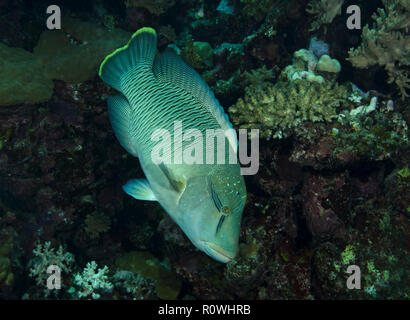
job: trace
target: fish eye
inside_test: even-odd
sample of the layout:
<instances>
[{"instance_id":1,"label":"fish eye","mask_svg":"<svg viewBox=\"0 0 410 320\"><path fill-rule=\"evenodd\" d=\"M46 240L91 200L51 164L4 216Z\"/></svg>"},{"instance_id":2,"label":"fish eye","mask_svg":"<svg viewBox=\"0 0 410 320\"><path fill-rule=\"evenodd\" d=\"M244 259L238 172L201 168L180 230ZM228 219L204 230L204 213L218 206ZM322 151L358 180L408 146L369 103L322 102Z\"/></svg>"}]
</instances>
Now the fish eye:
<instances>
[{"instance_id":1,"label":"fish eye","mask_svg":"<svg viewBox=\"0 0 410 320\"><path fill-rule=\"evenodd\" d=\"M221 210L222 213L226 215L230 213L230 208L227 206L223 206Z\"/></svg>"}]
</instances>

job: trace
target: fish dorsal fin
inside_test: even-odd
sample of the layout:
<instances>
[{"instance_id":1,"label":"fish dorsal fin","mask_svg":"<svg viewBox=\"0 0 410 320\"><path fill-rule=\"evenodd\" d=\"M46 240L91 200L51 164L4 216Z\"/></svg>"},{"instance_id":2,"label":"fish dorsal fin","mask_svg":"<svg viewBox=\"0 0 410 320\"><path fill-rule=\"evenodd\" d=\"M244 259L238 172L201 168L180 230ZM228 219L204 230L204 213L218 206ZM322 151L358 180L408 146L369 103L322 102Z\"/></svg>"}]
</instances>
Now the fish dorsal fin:
<instances>
[{"instance_id":1,"label":"fish dorsal fin","mask_svg":"<svg viewBox=\"0 0 410 320\"><path fill-rule=\"evenodd\" d=\"M124 96L109 96L107 101L110 121L113 128L115 134L120 143L124 148L128 152L137 158L137 151L134 145L133 145L131 137L129 133L130 114L132 110L127 100Z\"/></svg>"},{"instance_id":2,"label":"fish dorsal fin","mask_svg":"<svg viewBox=\"0 0 410 320\"><path fill-rule=\"evenodd\" d=\"M211 113L225 132L229 142L234 151L236 152L238 143L236 134L230 121L227 115L207 84L197 72L186 63L171 49L167 49L162 53L157 54L154 61L153 71L157 79L161 83L166 83L182 89L189 93L202 105Z\"/></svg>"},{"instance_id":3,"label":"fish dorsal fin","mask_svg":"<svg viewBox=\"0 0 410 320\"><path fill-rule=\"evenodd\" d=\"M117 49L113 52L105 57L99 68L99 75L103 80L103 81L116 89L116 90L121 91L121 80L128 70L142 64L147 65L151 67L157 50L157 36L155 30L151 28L145 27L136 31L131 37L127 44Z\"/></svg>"},{"instance_id":4,"label":"fish dorsal fin","mask_svg":"<svg viewBox=\"0 0 410 320\"><path fill-rule=\"evenodd\" d=\"M123 190L128 194L136 199L141 200L153 201L157 201L157 200L153 192L149 183L146 179L134 179L127 181L127 183L123 186Z\"/></svg>"}]
</instances>

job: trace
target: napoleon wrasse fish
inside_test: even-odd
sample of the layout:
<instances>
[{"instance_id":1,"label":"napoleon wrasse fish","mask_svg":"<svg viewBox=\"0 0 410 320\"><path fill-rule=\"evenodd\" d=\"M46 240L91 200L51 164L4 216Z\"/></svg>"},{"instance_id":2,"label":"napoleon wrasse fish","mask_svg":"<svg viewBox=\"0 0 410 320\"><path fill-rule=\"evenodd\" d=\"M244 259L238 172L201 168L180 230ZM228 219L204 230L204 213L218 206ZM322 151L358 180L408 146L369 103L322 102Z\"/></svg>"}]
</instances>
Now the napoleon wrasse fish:
<instances>
[{"instance_id":1,"label":"napoleon wrasse fish","mask_svg":"<svg viewBox=\"0 0 410 320\"><path fill-rule=\"evenodd\" d=\"M157 38L155 30L151 28L142 28L134 33L129 42L106 57L100 66L99 75L105 82L120 92L120 96L108 97L109 117L115 134L120 143L129 153L138 158L147 179L132 179L123 186L125 192L137 199L142 200L158 201L171 217L181 228L196 247L218 261L226 263L234 258L238 250L238 242L241 219L246 200L246 188L238 163L215 164L157 163L153 161L151 153L156 143L152 138L154 131L159 128L167 130L176 138L172 129L175 122L182 122L184 130L195 129L203 133L209 129L233 130L226 114L203 79L177 55L171 49L157 54ZM224 143L236 153L238 143L236 136L227 134Z\"/></svg>"}]
</instances>

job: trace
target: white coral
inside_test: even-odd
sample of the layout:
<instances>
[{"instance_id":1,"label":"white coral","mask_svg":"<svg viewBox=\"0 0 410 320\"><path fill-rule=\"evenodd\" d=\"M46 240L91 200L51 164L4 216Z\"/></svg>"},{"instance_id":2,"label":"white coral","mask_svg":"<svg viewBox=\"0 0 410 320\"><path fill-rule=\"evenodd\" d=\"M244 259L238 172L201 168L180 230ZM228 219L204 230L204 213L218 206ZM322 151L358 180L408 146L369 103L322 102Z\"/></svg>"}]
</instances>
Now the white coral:
<instances>
[{"instance_id":1,"label":"white coral","mask_svg":"<svg viewBox=\"0 0 410 320\"><path fill-rule=\"evenodd\" d=\"M79 298L91 296L94 299L100 299L100 293L95 290L109 292L113 290L113 285L108 279L107 273L109 271L107 265L97 270L97 264L94 260L90 262L88 262L86 267L81 274L77 273L74 277L74 283L82 289L77 293Z\"/></svg>"},{"instance_id":2,"label":"white coral","mask_svg":"<svg viewBox=\"0 0 410 320\"><path fill-rule=\"evenodd\" d=\"M36 280L37 285L45 287L45 296L49 296L50 290L46 286L47 279L49 275L47 272L47 268L51 265L55 265L57 266L62 270L60 271L68 273L71 271L71 267L74 262L74 257L70 252L65 252L61 244L56 252L54 248L51 248L51 242L46 242L42 245L39 241L37 245L33 250L34 258L29 261L29 266L31 266L29 275Z\"/></svg>"}]
</instances>

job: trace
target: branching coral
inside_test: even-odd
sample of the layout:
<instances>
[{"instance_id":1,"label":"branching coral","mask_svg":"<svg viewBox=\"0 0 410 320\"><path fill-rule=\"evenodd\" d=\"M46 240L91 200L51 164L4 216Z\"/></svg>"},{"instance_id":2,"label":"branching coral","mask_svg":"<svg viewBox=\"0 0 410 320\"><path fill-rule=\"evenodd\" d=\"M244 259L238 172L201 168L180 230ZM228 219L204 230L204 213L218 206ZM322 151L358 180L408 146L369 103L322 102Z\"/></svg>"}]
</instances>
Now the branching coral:
<instances>
[{"instance_id":1,"label":"branching coral","mask_svg":"<svg viewBox=\"0 0 410 320\"><path fill-rule=\"evenodd\" d=\"M399 89L403 99L408 96L405 90L410 88L410 81L408 67L410 64L410 40L408 36L408 29L410 25L410 0L404 0L398 1L392 0L383 0L385 9L378 9L378 14L372 15L375 22L372 29L367 24L364 28L362 34L362 44L356 49L351 48L349 51L349 56L348 60L357 68L368 68L375 65L384 67L389 76L388 83L395 83Z\"/></svg>"},{"instance_id":2,"label":"branching coral","mask_svg":"<svg viewBox=\"0 0 410 320\"><path fill-rule=\"evenodd\" d=\"M157 296L156 291L156 281L152 279L143 277L139 274L134 273L129 271L118 271L114 274L113 279L116 287L125 289L127 293L132 295L132 298L139 300L151 299Z\"/></svg>"},{"instance_id":3,"label":"branching coral","mask_svg":"<svg viewBox=\"0 0 410 320\"><path fill-rule=\"evenodd\" d=\"M126 0L124 5L128 8L133 7L141 7L146 9L152 14L156 15L160 15L167 11L170 7L171 7L176 3L172 0Z\"/></svg>"},{"instance_id":4,"label":"branching coral","mask_svg":"<svg viewBox=\"0 0 410 320\"><path fill-rule=\"evenodd\" d=\"M294 128L304 121L310 121L314 122L321 121L331 121L337 117L336 109L347 96L347 92L346 88L335 83L329 82L321 85L304 80L296 80L292 82L279 82L274 85L268 83L258 86L250 86L245 89L245 94L244 98L239 99L236 104L230 107L229 111L235 124L242 128L256 128L261 130L261 136L267 138L281 138L289 136Z\"/></svg>"},{"instance_id":5,"label":"branching coral","mask_svg":"<svg viewBox=\"0 0 410 320\"><path fill-rule=\"evenodd\" d=\"M107 266L97 269L97 264L94 260L86 264L88 265L84 269L82 273L77 273L74 277L74 283L82 289L76 293L79 298L85 298L91 295L92 299L99 299L101 295L100 292L111 292L113 288L113 284L108 280L107 272L109 271Z\"/></svg>"},{"instance_id":6,"label":"branching coral","mask_svg":"<svg viewBox=\"0 0 410 320\"><path fill-rule=\"evenodd\" d=\"M243 128L253 128L261 130L261 136L267 138L283 138L293 134L293 129L305 121L317 122L322 121L330 122L337 117L337 108L348 96L348 89L344 86L340 86L334 81L340 70L340 62L323 54L319 60L311 50L301 49L294 53L293 63L285 68L279 77L277 84L273 84L262 80L272 78L273 73L264 68L257 69L250 73L244 74L251 84L245 90L245 96L237 101L229 110L232 116L233 122Z\"/></svg>"},{"instance_id":7,"label":"branching coral","mask_svg":"<svg viewBox=\"0 0 410 320\"><path fill-rule=\"evenodd\" d=\"M30 277L35 278L37 285L44 288L44 293L46 297L50 294L50 290L46 286L49 275L47 272L47 268L51 265L55 265L59 267L63 273L64 272L69 273L74 262L74 258L72 254L68 252L64 252L63 246L62 248L61 244L56 252L54 248L51 248L51 243L46 241L43 245L39 242L33 250L34 258L30 260L29 265L31 265L30 272ZM57 292L55 289L53 292Z\"/></svg>"},{"instance_id":8,"label":"branching coral","mask_svg":"<svg viewBox=\"0 0 410 320\"><path fill-rule=\"evenodd\" d=\"M326 25L331 23L336 16L341 14L341 8L344 0L314 0L310 1L306 10L310 14L315 15L315 19L312 23L309 31L314 31L319 29L322 25Z\"/></svg>"},{"instance_id":9,"label":"branching coral","mask_svg":"<svg viewBox=\"0 0 410 320\"><path fill-rule=\"evenodd\" d=\"M256 85L260 83L267 81L265 80L270 80L275 78L275 75L272 69L267 69L265 65L257 69L253 69L249 71L251 72L246 71L242 74L241 75L241 80L247 84Z\"/></svg>"}]
</instances>

